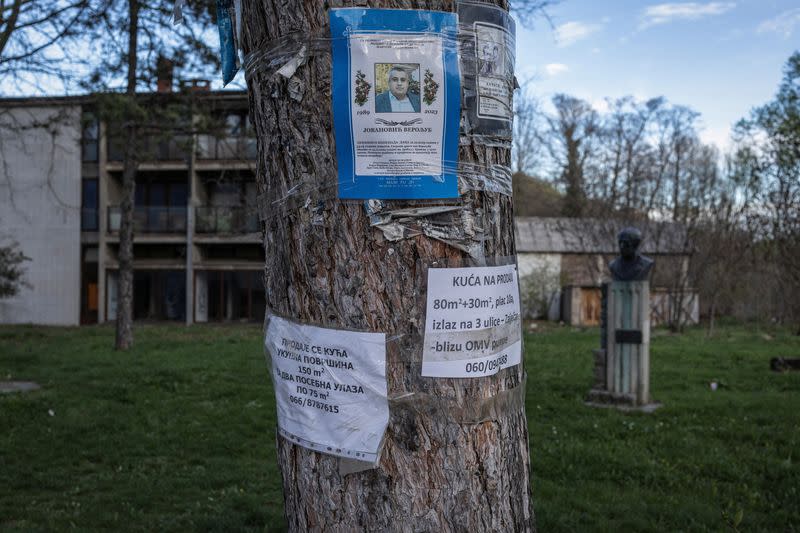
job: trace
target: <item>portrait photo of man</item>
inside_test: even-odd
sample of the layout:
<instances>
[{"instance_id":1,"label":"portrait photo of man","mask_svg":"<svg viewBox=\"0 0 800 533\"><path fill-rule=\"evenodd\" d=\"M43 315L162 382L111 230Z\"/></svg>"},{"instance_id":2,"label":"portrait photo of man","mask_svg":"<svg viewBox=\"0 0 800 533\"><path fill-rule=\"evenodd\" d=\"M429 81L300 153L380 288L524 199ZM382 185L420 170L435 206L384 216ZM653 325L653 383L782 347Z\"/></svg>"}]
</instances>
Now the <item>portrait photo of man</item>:
<instances>
[{"instance_id":1,"label":"portrait photo of man","mask_svg":"<svg viewBox=\"0 0 800 533\"><path fill-rule=\"evenodd\" d=\"M399 112L410 113L420 113L419 76L419 64L397 64L377 63L375 67L376 93L375 102L375 113L395 113Z\"/></svg>"}]
</instances>

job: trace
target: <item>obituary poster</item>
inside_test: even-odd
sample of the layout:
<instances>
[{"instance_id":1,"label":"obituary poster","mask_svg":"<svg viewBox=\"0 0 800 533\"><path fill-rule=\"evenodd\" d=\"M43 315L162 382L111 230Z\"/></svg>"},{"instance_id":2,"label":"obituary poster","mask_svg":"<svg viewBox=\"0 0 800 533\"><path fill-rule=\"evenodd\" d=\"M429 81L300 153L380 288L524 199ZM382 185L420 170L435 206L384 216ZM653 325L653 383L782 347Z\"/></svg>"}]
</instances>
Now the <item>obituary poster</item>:
<instances>
[{"instance_id":1,"label":"obituary poster","mask_svg":"<svg viewBox=\"0 0 800 533\"><path fill-rule=\"evenodd\" d=\"M456 169L460 118L460 78L457 45L458 19L455 13L409 10L347 8L330 10L333 64L333 110L338 163L338 195L344 199L432 199L458 197Z\"/></svg>"},{"instance_id":2,"label":"obituary poster","mask_svg":"<svg viewBox=\"0 0 800 533\"><path fill-rule=\"evenodd\" d=\"M377 462L379 449L389 418L385 361L386 349L385 334L338 330L300 324L274 316L270 318L265 338L265 346L271 358L278 417L278 431L285 438L297 444L319 452L367 462Z\"/></svg>"},{"instance_id":3,"label":"obituary poster","mask_svg":"<svg viewBox=\"0 0 800 533\"><path fill-rule=\"evenodd\" d=\"M461 27L461 57L467 121L470 133L489 135L511 139L512 131L515 52L515 22L505 10L494 6L466 1L459 1L458 10Z\"/></svg>"}]
</instances>

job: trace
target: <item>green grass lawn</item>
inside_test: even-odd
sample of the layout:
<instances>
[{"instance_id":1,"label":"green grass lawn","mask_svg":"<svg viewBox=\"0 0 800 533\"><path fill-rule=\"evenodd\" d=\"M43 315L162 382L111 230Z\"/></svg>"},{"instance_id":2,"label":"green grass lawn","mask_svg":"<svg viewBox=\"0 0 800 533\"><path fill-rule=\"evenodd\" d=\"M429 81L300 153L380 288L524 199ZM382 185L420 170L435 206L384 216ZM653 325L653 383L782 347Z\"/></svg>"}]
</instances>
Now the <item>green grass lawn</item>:
<instances>
[{"instance_id":1,"label":"green grass lawn","mask_svg":"<svg viewBox=\"0 0 800 533\"><path fill-rule=\"evenodd\" d=\"M42 390L23 394L0 394L0 530L253 531L283 528L281 483L274 450L275 420L273 395L263 355L260 326L140 326L136 330L136 346L129 354L112 351L113 328L0 327L0 380L33 380L42 385ZM591 350L598 342L598 330L547 329L526 337L528 386L526 406L530 425L535 509L540 531L726 530L739 520L738 530L800 530L800 373L777 374L769 371L770 356L800 356L800 339L783 330L726 327L708 341L700 329L678 337L656 331L651 346L653 396L665 405L654 414L626 414L582 405L591 380ZM719 390L710 391L709 381L719 380Z\"/></svg>"}]
</instances>

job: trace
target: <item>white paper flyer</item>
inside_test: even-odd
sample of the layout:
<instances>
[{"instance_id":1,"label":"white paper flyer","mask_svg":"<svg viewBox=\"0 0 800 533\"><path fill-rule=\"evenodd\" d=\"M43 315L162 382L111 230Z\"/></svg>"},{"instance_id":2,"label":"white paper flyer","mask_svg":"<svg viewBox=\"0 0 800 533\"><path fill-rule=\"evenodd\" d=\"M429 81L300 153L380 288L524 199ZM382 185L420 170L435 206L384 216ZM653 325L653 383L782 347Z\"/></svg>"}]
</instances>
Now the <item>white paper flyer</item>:
<instances>
[{"instance_id":1,"label":"white paper flyer","mask_svg":"<svg viewBox=\"0 0 800 533\"><path fill-rule=\"evenodd\" d=\"M428 288L422 371L422 376L443 377L480 377L494 374L505 368L519 364L521 360L521 328L518 279L516 265L490 267L456 268L430 268L428 272Z\"/></svg>"},{"instance_id":2,"label":"white paper flyer","mask_svg":"<svg viewBox=\"0 0 800 533\"><path fill-rule=\"evenodd\" d=\"M271 357L278 416L278 430L282 436L300 445L320 452L373 463L378 457L379 447L389 420L386 375L386 342L384 334L345 331L298 324L275 316L270 319L265 338L265 346Z\"/></svg>"}]
</instances>

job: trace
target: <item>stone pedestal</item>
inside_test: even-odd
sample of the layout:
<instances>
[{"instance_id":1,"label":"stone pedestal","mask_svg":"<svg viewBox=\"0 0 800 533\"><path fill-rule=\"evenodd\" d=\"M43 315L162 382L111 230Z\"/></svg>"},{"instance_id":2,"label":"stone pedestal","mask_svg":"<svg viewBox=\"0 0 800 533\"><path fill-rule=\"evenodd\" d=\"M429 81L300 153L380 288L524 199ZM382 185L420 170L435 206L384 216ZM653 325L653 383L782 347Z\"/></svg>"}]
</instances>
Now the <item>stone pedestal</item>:
<instances>
[{"instance_id":1,"label":"stone pedestal","mask_svg":"<svg viewBox=\"0 0 800 533\"><path fill-rule=\"evenodd\" d=\"M645 281L616 281L603 285L603 303L601 315L601 348L594 351L594 368L593 385L587 397L587 405L651 411L660 405L651 401L649 389L649 350L650 334L649 283Z\"/></svg>"}]
</instances>

